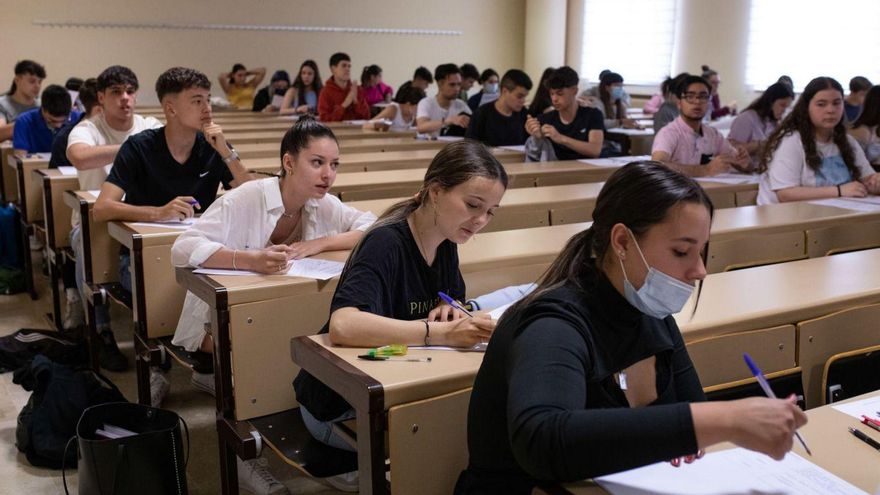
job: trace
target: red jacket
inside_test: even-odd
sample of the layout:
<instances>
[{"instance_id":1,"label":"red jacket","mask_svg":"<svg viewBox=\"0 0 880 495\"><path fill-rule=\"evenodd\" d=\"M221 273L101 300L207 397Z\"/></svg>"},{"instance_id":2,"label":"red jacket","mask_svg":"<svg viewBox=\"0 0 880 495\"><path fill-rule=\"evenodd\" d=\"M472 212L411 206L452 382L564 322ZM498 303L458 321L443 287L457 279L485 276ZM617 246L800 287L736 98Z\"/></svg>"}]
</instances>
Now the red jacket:
<instances>
[{"instance_id":1,"label":"red jacket","mask_svg":"<svg viewBox=\"0 0 880 495\"><path fill-rule=\"evenodd\" d=\"M324 122L329 122L370 118L370 107L366 100L365 90L359 86L356 100L347 108L343 108L342 104L350 91L352 82L350 80L345 88L340 87L331 76L326 82L320 93L318 101L318 112L320 120Z\"/></svg>"}]
</instances>

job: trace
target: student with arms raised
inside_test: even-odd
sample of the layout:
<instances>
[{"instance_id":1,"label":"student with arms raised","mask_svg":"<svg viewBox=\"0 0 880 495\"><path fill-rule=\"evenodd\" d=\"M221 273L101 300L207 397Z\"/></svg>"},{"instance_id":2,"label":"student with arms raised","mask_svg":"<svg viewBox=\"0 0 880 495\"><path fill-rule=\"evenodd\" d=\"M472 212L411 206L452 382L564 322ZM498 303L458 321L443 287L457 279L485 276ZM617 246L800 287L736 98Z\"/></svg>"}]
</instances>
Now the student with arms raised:
<instances>
[{"instance_id":1,"label":"student with arms raised","mask_svg":"<svg viewBox=\"0 0 880 495\"><path fill-rule=\"evenodd\" d=\"M714 208L698 183L655 162L635 162L622 167L609 178L598 196L592 227L572 238L541 279L536 291L507 310L494 332L472 389L467 422L470 463L457 482L455 494L530 494L535 484L582 480L662 461L691 462L708 446L727 441L781 459L791 447L794 429L807 421L794 396L784 399L751 398L726 402L707 402L673 314L681 310L697 282L707 275L702 255L708 241Z\"/></svg>"}]
</instances>

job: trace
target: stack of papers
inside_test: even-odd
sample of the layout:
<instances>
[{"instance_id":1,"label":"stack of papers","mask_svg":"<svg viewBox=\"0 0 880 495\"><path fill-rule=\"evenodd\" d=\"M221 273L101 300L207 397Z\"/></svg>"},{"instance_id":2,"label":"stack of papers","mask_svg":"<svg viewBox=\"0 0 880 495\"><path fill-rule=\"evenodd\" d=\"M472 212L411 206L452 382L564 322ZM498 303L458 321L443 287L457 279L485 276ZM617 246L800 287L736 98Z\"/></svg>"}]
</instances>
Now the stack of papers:
<instances>
[{"instance_id":1,"label":"stack of papers","mask_svg":"<svg viewBox=\"0 0 880 495\"><path fill-rule=\"evenodd\" d=\"M861 400L832 406L835 410L851 416L861 421L862 414L871 418L880 419L880 395L878 395Z\"/></svg>"},{"instance_id":2,"label":"stack of papers","mask_svg":"<svg viewBox=\"0 0 880 495\"><path fill-rule=\"evenodd\" d=\"M177 229L182 230L186 230L196 222L196 218L188 218L181 220L172 220L161 222L133 222L132 225L137 226L159 227Z\"/></svg>"},{"instance_id":3,"label":"stack of papers","mask_svg":"<svg viewBox=\"0 0 880 495\"><path fill-rule=\"evenodd\" d=\"M342 262L309 258L292 261L288 271L279 273L277 275L297 277L313 278L319 280L328 280L340 275L344 266ZM228 276L262 275L256 272L242 270L212 269L203 268L194 270L194 273L198 274Z\"/></svg>"},{"instance_id":4,"label":"stack of papers","mask_svg":"<svg viewBox=\"0 0 880 495\"><path fill-rule=\"evenodd\" d=\"M833 198L810 201L811 204L830 206L864 212L876 212L880 211L880 197L874 196L864 198Z\"/></svg>"},{"instance_id":5,"label":"stack of papers","mask_svg":"<svg viewBox=\"0 0 880 495\"><path fill-rule=\"evenodd\" d=\"M731 184L748 184L753 183L757 184L760 180L760 176L756 175L735 173L722 173L714 176L695 178L695 180L702 182L717 182Z\"/></svg>"},{"instance_id":6,"label":"stack of papers","mask_svg":"<svg viewBox=\"0 0 880 495\"><path fill-rule=\"evenodd\" d=\"M651 155L643 155L639 156L630 156L618 157L602 158L580 159L577 161L595 166L610 167L621 167L631 162L638 161L644 161L651 160Z\"/></svg>"}]
</instances>

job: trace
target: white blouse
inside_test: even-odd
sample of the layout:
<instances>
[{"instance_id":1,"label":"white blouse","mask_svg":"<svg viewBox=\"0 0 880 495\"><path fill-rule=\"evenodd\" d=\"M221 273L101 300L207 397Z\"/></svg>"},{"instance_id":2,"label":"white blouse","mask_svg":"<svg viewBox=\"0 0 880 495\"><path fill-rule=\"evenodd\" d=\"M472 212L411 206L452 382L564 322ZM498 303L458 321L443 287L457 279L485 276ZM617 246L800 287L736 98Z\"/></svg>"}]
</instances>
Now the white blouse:
<instances>
[{"instance_id":1,"label":"white blouse","mask_svg":"<svg viewBox=\"0 0 880 495\"><path fill-rule=\"evenodd\" d=\"M178 237L173 246L171 259L173 266L198 268L216 252L222 248L243 250L266 248L270 243L270 237L284 210L278 177L247 182L218 198L192 226ZM310 199L304 205L302 215L302 240L306 241L336 235L355 230L364 231L376 221L376 216L369 212L362 212L343 203L335 196L328 194L320 199ZM188 292L172 344L185 347L190 352L198 350L204 335L204 323L210 321L208 305L193 294Z\"/></svg>"}]
</instances>

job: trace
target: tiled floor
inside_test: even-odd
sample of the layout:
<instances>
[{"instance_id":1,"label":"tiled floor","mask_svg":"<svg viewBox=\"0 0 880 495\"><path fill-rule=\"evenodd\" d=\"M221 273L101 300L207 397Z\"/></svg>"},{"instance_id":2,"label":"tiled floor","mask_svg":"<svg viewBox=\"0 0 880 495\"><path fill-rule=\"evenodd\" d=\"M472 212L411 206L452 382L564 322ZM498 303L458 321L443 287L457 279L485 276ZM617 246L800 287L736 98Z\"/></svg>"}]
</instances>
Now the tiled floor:
<instances>
[{"instance_id":1,"label":"tiled floor","mask_svg":"<svg viewBox=\"0 0 880 495\"><path fill-rule=\"evenodd\" d=\"M215 398L191 387L188 373L181 366L172 366L169 376L172 386L171 391L163 406L180 414L188 424L191 439L192 453L187 470L189 493L195 495L220 493L216 431L214 425ZM15 446L16 417L29 398L29 392L12 383L12 373L0 374L0 495L63 493L61 471L32 467ZM7 335L21 328L49 328L42 315L51 310L51 298L46 277L36 276L40 299L33 302L26 293L9 296L0 295L0 335ZM285 483L292 493L323 495L341 493L303 475L280 461L270 450L263 455L269 459L272 472ZM130 312L117 306L112 309L113 328L121 349L133 364L133 351ZM130 400L136 400L135 372L132 365L129 371L121 373L104 372ZM72 471L67 478L71 493L76 493L77 482L76 473ZM39 267L39 258L34 263Z\"/></svg>"}]
</instances>

